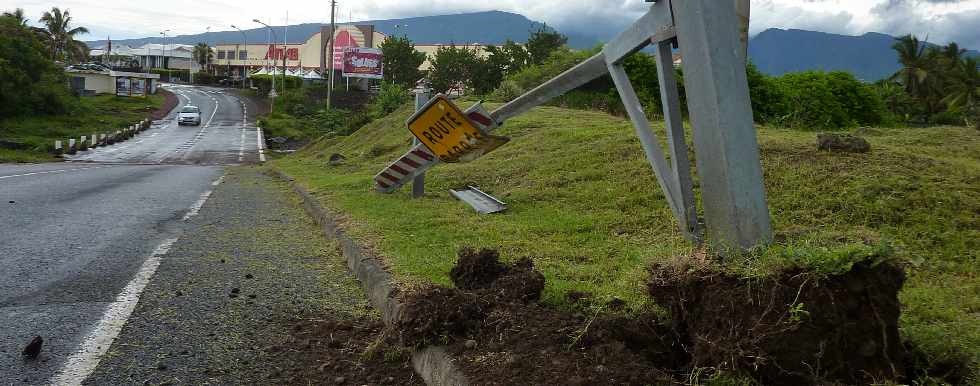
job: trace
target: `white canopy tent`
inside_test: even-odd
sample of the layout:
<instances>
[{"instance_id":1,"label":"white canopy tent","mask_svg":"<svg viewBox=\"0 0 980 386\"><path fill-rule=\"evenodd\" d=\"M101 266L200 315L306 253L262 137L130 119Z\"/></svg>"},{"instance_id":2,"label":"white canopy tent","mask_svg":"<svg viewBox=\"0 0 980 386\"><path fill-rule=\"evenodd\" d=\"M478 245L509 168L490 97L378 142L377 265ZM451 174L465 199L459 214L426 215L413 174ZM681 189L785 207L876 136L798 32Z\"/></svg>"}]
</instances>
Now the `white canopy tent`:
<instances>
[{"instance_id":1,"label":"white canopy tent","mask_svg":"<svg viewBox=\"0 0 980 386\"><path fill-rule=\"evenodd\" d=\"M304 73L302 76L303 79L309 79L313 80L318 79L324 79L319 73L316 69L312 69Z\"/></svg>"}]
</instances>

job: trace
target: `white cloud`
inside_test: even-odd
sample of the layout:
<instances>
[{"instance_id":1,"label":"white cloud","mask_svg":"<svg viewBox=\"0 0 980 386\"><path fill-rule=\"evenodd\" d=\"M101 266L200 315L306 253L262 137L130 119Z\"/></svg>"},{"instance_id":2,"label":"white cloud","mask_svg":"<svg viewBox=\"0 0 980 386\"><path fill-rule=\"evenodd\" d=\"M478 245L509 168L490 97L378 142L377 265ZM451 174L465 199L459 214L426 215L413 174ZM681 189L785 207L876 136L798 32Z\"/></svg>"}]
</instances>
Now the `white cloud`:
<instances>
[{"instance_id":1,"label":"white cloud","mask_svg":"<svg viewBox=\"0 0 980 386\"><path fill-rule=\"evenodd\" d=\"M175 34L197 34L211 26L213 31L230 30L230 25L257 27L251 20L256 17L280 26L288 9L290 23L325 22L329 19L329 2L324 0L294 0L287 2L244 0L151 0L61 0L57 2L30 0L6 0L1 9L24 8L29 17L36 20L43 11L55 6L70 9L76 24L88 27L93 33L85 39L102 39L109 33L115 38L126 38L156 36L161 31L169 29ZM768 28L795 28L845 34L860 34L873 31L898 35L908 33L929 34L931 41L943 43L957 38L965 46L980 48L980 37L975 32L980 23L980 0L752 0L752 34ZM381 19L477 11L498 10L520 13L534 20L546 22L564 32L588 34L608 38L640 16L649 4L641 0L413 0L341 0L337 17L339 21Z\"/></svg>"}]
</instances>

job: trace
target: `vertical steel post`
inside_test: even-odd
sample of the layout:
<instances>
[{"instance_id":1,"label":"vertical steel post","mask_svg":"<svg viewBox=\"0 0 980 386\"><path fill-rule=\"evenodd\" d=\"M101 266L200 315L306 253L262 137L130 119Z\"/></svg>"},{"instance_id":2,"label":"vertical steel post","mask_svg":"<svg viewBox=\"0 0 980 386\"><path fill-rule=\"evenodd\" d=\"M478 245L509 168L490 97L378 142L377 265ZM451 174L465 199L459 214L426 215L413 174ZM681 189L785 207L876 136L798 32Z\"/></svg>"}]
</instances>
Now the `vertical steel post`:
<instances>
[{"instance_id":1,"label":"vertical steel post","mask_svg":"<svg viewBox=\"0 0 980 386\"><path fill-rule=\"evenodd\" d=\"M695 241L700 242L701 238L692 181L690 163L681 114L679 94L673 66L672 45L669 40L657 43L656 59L659 85L664 116L666 137L671 156L673 178L677 185L678 201L678 207L683 208L681 224Z\"/></svg>"},{"instance_id":2,"label":"vertical steel post","mask_svg":"<svg viewBox=\"0 0 980 386\"><path fill-rule=\"evenodd\" d=\"M425 173L421 173L413 179L412 186L412 198L419 198L424 195ZM415 94L415 110L417 111L422 109L429 100L429 90L420 87ZM416 138L413 137L413 147L419 145L420 141Z\"/></svg>"},{"instance_id":3,"label":"vertical steel post","mask_svg":"<svg viewBox=\"0 0 980 386\"><path fill-rule=\"evenodd\" d=\"M739 22L734 1L684 0L671 2L675 18L677 35L683 60L684 80L697 160L708 238L714 247L747 249L771 240L771 222L764 189L759 149L753 122L744 62L741 56L738 29Z\"/></svg>"},{"instance_id":4,"label":"vertical steel post","mask_svg":"<svg viewBox=\"0 0 980 386\"><path fill-rule=\"evenodd\" d=\"M748 42L748 36L750 24L750 0L736 0L736 10L739 20L739 35L741 47L740 54L743 62L747 60L748 56L747 50Z\"/></svg>"}]
</instances>

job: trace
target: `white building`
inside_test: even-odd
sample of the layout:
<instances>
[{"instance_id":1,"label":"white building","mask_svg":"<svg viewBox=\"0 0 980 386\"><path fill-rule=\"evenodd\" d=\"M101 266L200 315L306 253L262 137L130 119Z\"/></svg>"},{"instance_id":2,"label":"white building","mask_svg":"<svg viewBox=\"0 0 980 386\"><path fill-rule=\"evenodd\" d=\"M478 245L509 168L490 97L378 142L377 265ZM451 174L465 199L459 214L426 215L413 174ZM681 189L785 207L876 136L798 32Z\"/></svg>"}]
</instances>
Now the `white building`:
<instances>
[{"instance_id":1,"label":"white building","mask_svg":"<svg viewBox=\"0 0 980 386\"><path fill-rule=\"evenodd\" d=\"M193 46L182 44L155 44L151 43L135 48L124 45L114 45L109 55L111 65L119 67L128 67L132 61L139 67L147 69L151 68L174 69L188 70L192 68L193 58ZM106 53L106 47L101 47L90 51L90 57L103 57Z\"/></svg>"}]
</instances>

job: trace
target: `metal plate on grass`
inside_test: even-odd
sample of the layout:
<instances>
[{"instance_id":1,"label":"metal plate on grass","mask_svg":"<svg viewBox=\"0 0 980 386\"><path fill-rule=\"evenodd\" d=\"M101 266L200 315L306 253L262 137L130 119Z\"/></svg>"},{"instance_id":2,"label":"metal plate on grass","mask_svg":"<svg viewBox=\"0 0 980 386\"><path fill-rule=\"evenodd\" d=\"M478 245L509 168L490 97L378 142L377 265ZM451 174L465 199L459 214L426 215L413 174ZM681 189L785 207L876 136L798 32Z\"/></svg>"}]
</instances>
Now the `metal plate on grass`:
<instances>
[{"instance_id":1,"label":"metal plate on grass","mask_svg":"<svg viewBox=\"0 0 980 386\"><path fill-rule=\"evenodd\" d=\"M507 205L501 201L486 193L472 186L467 186L466 188L458 189L451 189L450 192L456 198L468 204L479 213L486 214L501 212L507 209Z\"/></svg>"}]
</instances>

